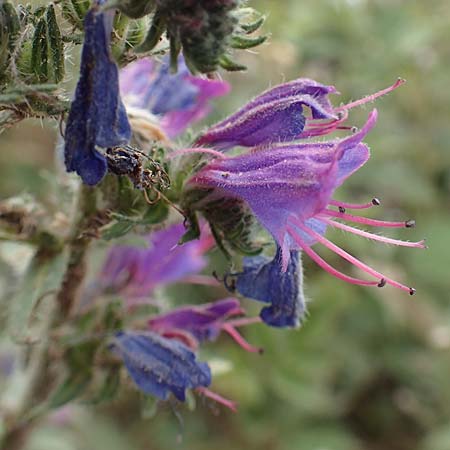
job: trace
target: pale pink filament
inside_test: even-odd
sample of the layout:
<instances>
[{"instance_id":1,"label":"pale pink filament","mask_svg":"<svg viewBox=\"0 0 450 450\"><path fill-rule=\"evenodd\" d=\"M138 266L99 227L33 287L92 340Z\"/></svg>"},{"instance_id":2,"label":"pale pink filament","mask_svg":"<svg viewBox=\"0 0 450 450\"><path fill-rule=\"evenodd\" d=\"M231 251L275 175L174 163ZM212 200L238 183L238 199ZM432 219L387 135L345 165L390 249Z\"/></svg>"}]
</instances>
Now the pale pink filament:
<instances>
[{"instance_id":1,"label":"pale pink filament","mask_svg":"<svg viewBox=\"0 0 450 450\"><path fill-rule=\"evenodd\" d=\"M236 413L237 411L237 403L233 401L229 400L210 390L205 387L197 387L196 390L198 392L206 397L211 399L218 403L219 403L223 405L232 411Z\"/></svg>"},{"instance_id":2,"label":"pale pink filament","mask_svg":"<svg viewBox=\"0 0 450 450\"><path fill-rule=\"evenodd\" d=\"M370 208L374 206L379 206L381 202L377 199L375 198L370 201L370 202L362 204L350 203L333 200L330 201L329 204L343 209L358 209L356 210L362 209L366 209Z\"/></svg>"},{"instance_id":3,"label":"pale pink filament","mask_svg":"<svg viewBox=\"0 0 450 450\"><path fill-rule=\"evenodd\" d=\"M263 350L261 348L255 347L250 344L240 335L238 331L233 328L233 326L228 323L224 323L221 328L231 336L239 346L240 346L245 350L252 353L262 353Z\"/></svg>"},{"instance_id":4,"label":"pale pink filament","mask_svg":"<svg viewBox=\"0 0 450 450\"><path fill-rule=\"evenodd\" d=\"M330 216L347 220L352 222L359 223L366 225L378 227L399 228L404 228L413 227L415 223L412 221L406 221L398 222L384 221L357 216L352 215L340 212L326 209L319 216L319 218L323 218L327 216Z\"/></svg>"},{"instance_id":5,"label":"pale pink filament","mask_svg":"<svg viewBox=\"0 0 450 450\"><path fill-rule=\"evenodd\" d=\"M305 252L305 253L323 269L335 277L347 282L358 285L375 286L380 285L381 280L377 281L368 281L355 278L347 275L339 271L333 267L325 261L305 242L298 235L294 229L288 226L287 230L296 242Z\"/></svg>"},{"instance_id":6,"label":"pale pink filament","mask_svg":"<svg viewBox=\"0 0 450 450\"><path fill-rule=\"evenodd\" d=\"M378 235L343 224L327 218L321 219L328 224L332 226L370 239L382 242L387 244L391 244L400 246L418 248L426 248L424 240L417 242L411 242L394 239Z\"/></svg>"},{"instance_id":7,"label":"pale pink filament","mask_svg":"<svg viewBox=\"0 0 450 450\"><path fill-rule=\"evenodd\" d=\"M226 156L222 153L213 149L205 148L197 147L199 148L192 148L182 149L176 150L167 155L167 157L169 160L182 155L200 153L209 154L218 158L226 158Z\"/></svg>"},{"instance_id":8,"label":"pale pink filament","mask_svg":"<svg viewBox=\"0 0 450 450\"><path fill-rule=\"evenodd\" d=\"M318 233L306 226L299 220L296 218L292 218L292 220L295 224L297 226L316 240L337 254L341 257L354 265L370 275L371 275L382 280L386 283L410 293L411 295L414 294L415 290L385 276L359 260L353 256L331 242Z\"/></svg>"},{"instance_id":9,"label":"pale pink filament","mask_svg":"<svg viewBox=\"0 0 450 450\"><path fill-rule=\"evenodd\" d=\"M344 111L373 101L378 98L391 92L406 82L406 79L398 78L396 82L392 85L384 89L355 101L341 106L335 109L335 111Z\"/></svg>"}]
</instances>

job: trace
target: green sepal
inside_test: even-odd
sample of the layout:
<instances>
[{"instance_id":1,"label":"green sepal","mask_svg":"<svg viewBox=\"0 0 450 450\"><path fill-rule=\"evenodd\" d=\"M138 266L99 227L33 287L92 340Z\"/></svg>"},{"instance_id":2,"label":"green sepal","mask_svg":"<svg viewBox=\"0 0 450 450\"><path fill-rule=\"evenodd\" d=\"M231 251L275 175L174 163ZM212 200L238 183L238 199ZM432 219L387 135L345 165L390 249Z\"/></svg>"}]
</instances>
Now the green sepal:
<instances>
[{"instance_id":1,"label":"green sepal","mask_svg":"<svg viewBox=\"0 0 450 450\"><path fill-rule=\"evenodd\" d=\"M36 77L39 82L43 82L47 81L48 71L48 60L47 29L45 17L41 17L36 26L32 40L31 68Z\"/></svg>"},{"instance_id":2,"label":"green sepal","mask_svg":"<svg viewBox=\"0 0 450 450\"><path fill-rule=\"evenodd\" d=\"M65 72L64 61L64 46L55 13L54 7L51 3L46 10L46 20L48 40L49 71L48 76L48 80L57 83L63 80Z\"/></svg>"},{"instance_id":3,"label":"green sepal","mask_svg":"<svg viewBox=\"0 0 450 450\"><path fill-rule=\"evenodd\" d=\"M250 34L258 30L264 23L266 19L264 15L252 22L248 23L241 23L240 26L243 31L247 34Z\"/></svg>"},{"instance_id":4,"label":"green sepal","mask_svg":"<svg viewBox=\"0 0 450 450\"><path fill-rule=\"evenodd\" d=\"M200 228L198 220L196 213L192 211L188 211L186 214L185 221L184 223L187 230L179 240L179 244L183 244L192 240L200 238Z\"/></svg>"},{"instance_id":5,"label":"green sepal","mask_svg":"<svg viewBox=\"0 0 450 450\"><path fill-rule=\"evenodd\" d=\"M117 222L112 222L102 229L101 236L102 239L107 241L121 237L125 235L132 230L135 224L129 221L115 221Z\"/></svg>"},{"instance_id":6,"label":"green sepal","mask_svg":"<svg viewBox=\"0 0 450 450\"><path fill-rule=\"evenodd\" d=\"M166 19L165 15L161 15L157 10L153 18L152 24L144 40L140 46L135 49L135 53L142 53L147 52L153 50L155 46L159 43L161 37L165 30L166 24Z\"/></svg>"},{"instance_id":7,"label":"green sepal","mask_svg":"<svg viewBox=\"0 0 450 450\"><path fill-rule=\"evenodd\" d=\"M232 60L226 55L222 55L222 56L219 61L219 65L224 69L228 71L246 71L247 67Z\"/></svg>"},{"instance_id":8,"label":"green sepal","mask_svg":"<svg viewBox=\"0 0 450 450\"><path fill-rule=\"evenodd\" d=\"M263 43L268 39L268 35L264 35L255 37L248 37L240 35L232 35L230 46L235 49L247 49L255 47Z\"/></svg>"}]
</instances>

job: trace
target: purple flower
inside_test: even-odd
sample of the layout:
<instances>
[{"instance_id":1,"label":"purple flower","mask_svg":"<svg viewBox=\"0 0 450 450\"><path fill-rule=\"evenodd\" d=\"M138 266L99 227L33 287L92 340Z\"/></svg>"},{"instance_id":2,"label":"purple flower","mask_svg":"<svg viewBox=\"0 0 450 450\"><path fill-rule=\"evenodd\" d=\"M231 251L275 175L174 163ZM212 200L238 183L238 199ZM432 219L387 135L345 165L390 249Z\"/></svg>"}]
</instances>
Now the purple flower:
<instances>
[{"instance_id":1,"label":"purple flower","mask_svg":"<svg viewBox=\"0 0 450 450\"><path fill-rule=\"evenodd\" d=\"M234 298L227 298L211 303L198 306L191 306L181 307L167 313L151 318L148 323L150 330L163 334L175 330L182 330L187 332L194 336L198 341L215 340L220 333L222 326L226 319L243 313L238 300Z\"/></svg>"},{"instance_id":2,"label":"purple flower","mask_svg":"<svg viewBox=\"0 0 450 450\"><path fill-rule=\"evenodd\" d=\"M65 133L65 146L64 150L66 167L69 172L74 171L80 175L85 184L94 185L101 181L107 171L107 163L105 157L98 151L97 147L104 148L119 146L127 143L132 135L126 112L119 95L118 76L118 69L110 50L110 39L113 16L109 13L99 13L95 6L86 15L84 23L85 37L81 59L80 76L68 118Z\"/></svg>"},{"instance_id":3,"label":"purple flower","mask_svg":"<svg viewBox=\"0 0 450 450\"><path fill-rule=\"evenodd\" d=\"M275 87L266 91L248 103L241 109L224 120L211 127L195 141L197 146L207 146L225 150L235 146L251 147L289 141L327 134L338 128L342 128L341 124L346 120L348 109L368 102L397 88L405 80L399 80L392 86L360 100L338 107L333 107L328 98L329 94L338 94L334 86L327 86L312 80L301 78ZM303 107L310 108L311 115L308 119L303 112Z\"/></svg>"},{"instance_id":4,"label":"purple flower","mask_svg":"<svg viewBox=\"0 0 450 450\"><path fill-rule=\"evenodd\" d=\"M306 305L303 292L303 283L302 268L299 251L291 250L290 257L286 271L281 271L281 250L279 246L273 259L264 256L246 257L243 262L243 271L235 275L235 289L242 295L249 298L271 304L261 310L260 317L266 324L276 327L299 327L306 311Z\"/></svg>"},{"instance_id":5,"label":"purple flower","mask_svg":"<svg viewBox=\"0 0 450 450\"><path fill-rule=\"evenodd\" d=\"M139 389L162 400L167 400L170 392L180 401L185 401L185 390L200 387L205 387L211 385L211 372L207 363L197 361L194 353L186 346L175 340L168 339L151 332L121 332L116 333L111 349L121 357L130 376Z\"/></svg>"},{"instance_id":6,"label":"purple flower","mask_svg":"<svg viewBox=\"0 0 450 450\"><path fill-rule=\"evenodd\" d=\"M211 108L209 103L212 98L224 95L229 92L229 84L223 81L200 78L190 74L181 56L178 62L178 72L174 74L170 73L169 59L165 57L161 64L156 64L148 58L140 59L120 71L120 88L125 101L130 107L148 111L160 119L162 128L171 137L175 137L183 131L191 124L200 120L208 114Z\"/></svg>"},{"instance_id":7,"label":"purple flower","mask_svg":"<svg viewBox=\"0 0 450 450\"><path fill-rule=\"evenodd\" d=\"M166 337L176 339L184 343L192 349L196 349L199 343L208 340L215 340L219 335L221 331L226 331L245 351L261 353L261 348L254 347L245 341L234 327L250 324L256 322L253 318L248 318L238 319L234 321L230 320L233 316L244 314L244 310L240 306L239 300L232 298L227 298L198 306L188 306L177 308L167 313L152 317L148 323L150 330L158 333Z\"/></svg>"},{"instance_id":8,"label":"purple flower","mask_svg":"<svg viewBox=\"0 0 450 450\"><path fill-rule=\"evenodd\" d=\"M327 142L294 144L279 144L234 157L217 158L205 166L188 181L188 188L213 188L212 196L234 197L246 201L262 225L271 233L282 250L282 263L283 271L287 269L290 256L289 250L302 250L331 274L354 284L382 286L387 283L412 293L414 290L387 277L368 266L326 239L324 235L328 225L383 242L412 247L424 247L423 241L414 243L395 240L357 229L336 220L341 219L372 226L391 227L412 227L414 222L385 222L347 214L344 209L363 209L378 203L374 200L368 204L360 205L339 203L331 199L335 190L353 173L366 163L369 157L369 149L361 141L375 124L377 115L374 109L363 129L347 138ZM320 243L376 279L376 281L366 281L348 276L336 270L323 260L311 247L314 243ZM338 206L338 210L329 209L330 206Z\"/></svg>"},{"instance_id":9,"label":"purple flower","mask_svg":"<svg viewBox=\"0 0 450 450\"><path fill-rule=\"evenodd\" d=\"M183 245L177 245L185 230L182 224L176 224L159 231L154 232L147 237L149 248L143 248L127 246L117 246L112 248L108 254L100 275L99 283L102 290L107 290L122 294L130 300L136 300L149 297L156 287L175 282L180 281L189 274L194 274L202 270L207 263L204 254L212 245L212 238L207 234L203 234L201 239L189 242Z\"/></svg>"}]
</instances>

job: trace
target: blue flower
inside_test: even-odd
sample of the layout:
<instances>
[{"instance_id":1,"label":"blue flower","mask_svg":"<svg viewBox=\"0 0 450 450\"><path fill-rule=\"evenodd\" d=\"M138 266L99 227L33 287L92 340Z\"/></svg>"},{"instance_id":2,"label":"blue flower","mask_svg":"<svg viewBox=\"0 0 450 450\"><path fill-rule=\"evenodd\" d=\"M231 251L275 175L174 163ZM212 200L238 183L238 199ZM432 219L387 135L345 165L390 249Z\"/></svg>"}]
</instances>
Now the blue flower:
<instances>
[{"instance_id":1,"label":"blue flower","mask_svg":"<svg viewBox=\"0 0 450 450\"><path fill-rule=\"evenodd\" d=\"M166 400L171 392L180 401L185 401L185 390L201 387L208 387L211 383L211 372L207 363L197 361L196 356L189 348L176 340L163 337L151 332L121 332L116 333L111 349L116 352L122 359L129 374L139 389L162 400Z\"/></svg>"},{"instance_id":2,"label":"blue flower","mask_svg":"<svg viewBox=\"0 0 450 450\"><path fill-rule=\"evenodd\" d=\"M94 6L87 14L84 21L85 39L81 58L80 75L71 109L69 113L65 135L65 146L64 150L66 167L69 172L76 171L80 176L85 184L94 185L101 181L107 171L107 163L105 157L98 151L96 147L105 148L118 146L128 143L131 136L131 130L123 103L120 98L118 80L118 69L110 50L110 38L112 27L112 16L108 13L99 13Z\"/></svg>"},{"instance_id":3,"label":"blue flower","mask_svg":"<svg viewBox=\"0 0 450 450\"><path fill-rule=\"evenodd\" d=\"M299 251L292 250L286 271L282 271L281 260L281 248L278 247L275 257L271 259L264 256L248 257L244 258L243 272L236 274L235 288L242 295L249 298L271 304L261 310L260 317L266 324L276 327L299 327L306 311L306 305L303 293L303 283L302 266Z\"/></svg>"}]
</instances>

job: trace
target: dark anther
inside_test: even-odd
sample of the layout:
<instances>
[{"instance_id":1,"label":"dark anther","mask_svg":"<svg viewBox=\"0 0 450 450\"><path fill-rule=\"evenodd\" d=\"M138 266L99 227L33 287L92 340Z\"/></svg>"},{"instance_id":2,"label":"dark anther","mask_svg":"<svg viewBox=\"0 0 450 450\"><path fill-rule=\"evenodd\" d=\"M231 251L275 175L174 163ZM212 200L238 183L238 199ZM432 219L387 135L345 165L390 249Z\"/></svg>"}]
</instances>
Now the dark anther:
<instances>
[{"instance_id":1,"label":"dark anther","mask_svg":"<svg viewBox=\"0 0 450 450\"><path fill-rule=\"evenodd\" d=\"M222 279L218 274L216 270L213 270L212 275L217 281L221 283L225 281L223 277Z\"/></svg>"},{"instance_id":2,"label":"dark anther","mask_svg":"<svg viewBox=\"0 0 450 450\"><path fill-rule=\"evenodd\" d=\"M377 198L373 198L372 200L372 204L375 206L379 206L381 203L379 199Z\"/></svg>"},{"instance_id":3,"label":"dark anther","mask_svg":"<svg viewBox=\"0 0 450 450\"><path fill-rule=\"evenodd\" d=\"M359 131L358 127L354 126L352 127L351 128L351 132L354 134Z\"/></svg>"},{"instance_id":4,"label":"dark anther","mask_svg":"<svg viewBox=\"0 0 450 450\"><path fill-rule=\"evenodd\" d=\"M386 279L384 278L382 278L378 284L377 286L381 288L385 286L386 284Z\"/></svg>"},{"instance_id":5,"label":"dark anther","mask_svg":"<svg viewBox=\"0 0 450 450\"><path fill-rule=\"evenodd\" d=\"M415 227L415 220L409 220L405 222L405 227L407 228L411 228Z\"/></svg>"},{"instance_id":6,"label":"dark anther","mask_svg":"<svg viewBox=\"0 0 450 450\"><path fill-rule=\"evenodd\" d=\"M345 213L346 211L346 209L344 207L340 206L338 208L340 213Z\"/></svg>"},{"instance_id":7,"label":"dark anther","mask_svg":"<svg viewBox=\"0 0 450 450\"><path fill-rule=\"evenodd\" d=\"M416 289L412 288L410 288L409 293L410 295L414 295L416 291Z\"/></svg>"}]
</instances>

